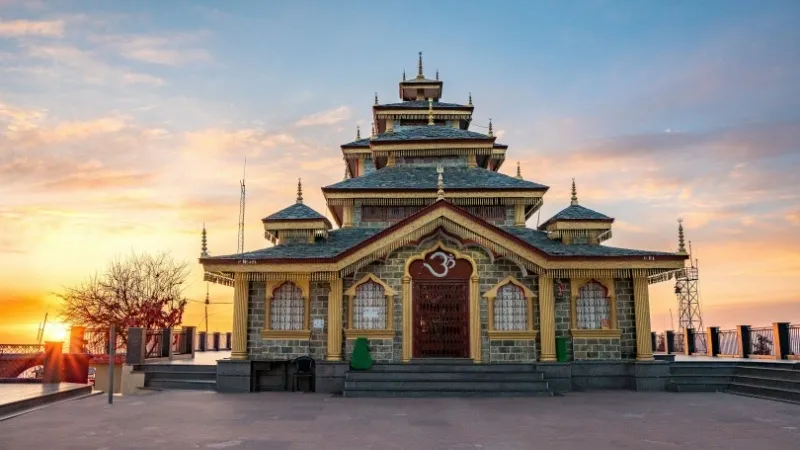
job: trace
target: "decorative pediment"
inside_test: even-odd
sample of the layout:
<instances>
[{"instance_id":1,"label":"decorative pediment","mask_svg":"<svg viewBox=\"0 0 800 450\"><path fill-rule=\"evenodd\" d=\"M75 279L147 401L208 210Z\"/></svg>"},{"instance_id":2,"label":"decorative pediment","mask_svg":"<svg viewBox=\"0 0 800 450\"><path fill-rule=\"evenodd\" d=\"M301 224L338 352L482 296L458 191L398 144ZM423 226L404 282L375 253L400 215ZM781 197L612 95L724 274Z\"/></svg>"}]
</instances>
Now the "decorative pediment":
<instances>
[{"instance_id":1,"label":"decorative pediment","mask_svg":"<svg viewBox=\"0 0 800 450\"><path fill-rule=\"evenodd\" d=\"M482 297L489 298L497 298L497 292L501 287L506 285L510 283L522 289L524 297L529 298L533 298L536 294L521 282L512 275L508 275L507 277L502 280L486 292Z\"/></svg>"},{"instance_id":2,"label":"decorative pediment","mask_svg":"<svg viewBox=\"0 0 800 450\"><path fill-rule=\"evenodd\" d=\"M372 273L368 273L344 292L344 295L352 297L356 295L356 289L361 285L370 281L375 283L383 287L385 296L394 297L398 293L387 284Z\"/></svg>"}]
</instances>

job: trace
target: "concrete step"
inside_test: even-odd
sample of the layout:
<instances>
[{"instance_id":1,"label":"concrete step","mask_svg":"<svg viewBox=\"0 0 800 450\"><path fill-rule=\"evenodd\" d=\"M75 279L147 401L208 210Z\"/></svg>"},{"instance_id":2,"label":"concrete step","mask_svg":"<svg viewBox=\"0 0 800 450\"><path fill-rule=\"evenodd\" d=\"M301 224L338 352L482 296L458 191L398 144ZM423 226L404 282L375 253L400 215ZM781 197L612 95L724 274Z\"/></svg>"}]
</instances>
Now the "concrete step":
<instances>
[{"instance_id":1,"label":"concrete step","mask_svg":"<svg viewBox=\"0 0 800 450\"><path fill-rule=\"evenodd\" d=\"M418 373L412 372L382 372L360 371L348 371L345 375L345 381L433 381L446 382L469 381L483 382L484 381L544 381L544 375L540 372L422 372Z\"/></svg>"},{"instance_id":2,"label":"concrete step","mask_svg":"<svg viewBox=\"0 0 800 450\"><path fill-rule=\"evenodd\" d=\"M722 384L694 383L686 383L684 384L668 382L666 387L668 391L673 392L721 392L726 390L730 384L727 383Z\"/></svg>"},{"instance_id":3,"label":"concrete step","mask_svg":"<svg viewBox=\"0 0 800 450\"><path fill-rule=\"evenodd\" d=\"M388 398L392 397L397 398L447 398L504 397L552 397L553 393L549 391L445 391L441 390L433 391L411 391L407 390L393 391L373 391L352 390L343 392L343 396L349 398Z\"/></svg>"},{"instance_id":4,"label":"concrete step","mask_svg":"<svg viewBox=\"0 0 800 450\"><path fill-rule=\"evenodd\" d=\"M421 381L345 381L345 392L354 391L451 391L474 392L491 392L496 391L505 392L550 391L547 382L539 381L523 382L509 381L487 381L481 382L469 381L443 382Z\"/></svg>"},{"instance_id":5,"label":"concrete step","mask_svg":"<svg viewBox=\"0 0 800 450\"><path fill-rule=\"evenodd\" d=\"M48 393L44 393L36 397L28 398L0 405L0 421L14 417L40 408L55 403L63 401L84 398L101 392L93 390L92 385L83 385Z\"/></svg>"},{"instance_id":6,"label":"concrete step","mask_svg":"<svg viewBox=\"0 0 800 450\"><path fill-rule=\"evenodd\" d=\"M146 372L145 375L146 380L209 380L216 381L216 372L208 372L186 371L176 372L178 371L159 372L154 371L152 372Z\"/></svg>"},{"instance_id":7,"label":"concrete step","mask_svg":"<svg viewBox=\"0 0 800 450\"><path fill-rule=\"evenodd\" d=\"M696 375L700 376L705 375L735 375L738 370L738 366L734 363L717 362L703 363L676 362L670 364L670 375Z\"/></svg>"},{"instance_id":8,"label":"concrete step","mask_svg":"<svg viewBox=\"0 0 800 450\"><path fill-rule=\"evenodd\" d=\"M535 364L496 364L448 363L443 364L439 363L409 363L405 364L399 363L397 364L377 364L373 365L370 371L375 372L416 372L420 373L429 372L467 372L471 373L482 372L537 372Z\"/></svg>"},{"instance_id":9,"label":"concrete step","mask_svg":"<svg viewBox=\"0 0 800 450\"><path fill-rule=\"evenodd\" d=\"M216 390L216 380L212 381L208 380L145 380L145 387L153 389L161 389L166 390L175 389L198 390Z\"/></svg>"},{"instance_id":10,"label":"concrete step","mask_svg":"<svg viewBox=\"0 0 800 450\"><path fill-rule=\"evenodd\" d=\"M738 376L747 376L764 377L772 379L780 379L788 381L793 381L800 382L800 370L772 366L766 367L762 367L751 365L746 366L739 366L738 371Z\"/></svg>"},{"instance_id":11,"label":"concrete step","mask_svg":"<svg viewBox=\"0 0 800 450\"><path fill-rule=\"evenodd\" d=\"M788 389L764 386L759 384L755 384L751 382L744 382L736 381L730 384L726 392L737 394L742 394L752 396L757 396L761 398L784 401L800 404L800 391L792 389Z\"/></svg>"},{"instance_id":12,"label":"concrete step","mask_svg":"<svg viewBox=\"0 0 800 450\"><path fill-rule=\"evenodd\" d=\"M181 364L146 364L142 365L136 365L134 368L135 371L147 373L152 372L216 372L216 365L203 365Z\"/></svg>"},{"instance_id":13,"label":"concrete step","mask_svg":"<svg viewBox=\"0 0 800 450\"><path fill-rule=\"evenodd\" d=\"M731 375L705 374L689 374L685 375L669 375L669 382L679 384L727 384L734 380L735 376Z\"/></svg>"},{"instance_id":14,"label":"concrete step","mask_svg":"<svg viewBox=\"0 0 800 450\"><path fill-rule=\"evenodd\" d=\"M766 387L792 390L800 392L800 377L796 380L788 380L766 376L739 375L734 380L735 382Z\"/></svg>"}]
</instances>

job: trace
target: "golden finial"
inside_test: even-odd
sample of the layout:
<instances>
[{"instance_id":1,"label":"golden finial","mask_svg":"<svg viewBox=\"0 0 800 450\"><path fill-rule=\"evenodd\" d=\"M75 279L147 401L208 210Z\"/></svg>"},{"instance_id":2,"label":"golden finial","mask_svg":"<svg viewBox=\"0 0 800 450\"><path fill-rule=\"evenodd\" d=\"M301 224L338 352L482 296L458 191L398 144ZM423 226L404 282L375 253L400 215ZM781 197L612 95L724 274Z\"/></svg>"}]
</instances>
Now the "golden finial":
<instances>
[{"instance_id":1,"label":"golden finial","mask_svg":"<svg viewBox=\"0 0 800 450\"><path fill-rule=\"evenodd\" d=\"M571 201L571 205L578 205L578 201L576 187L575 180L573 177L572 182L572 189L571 194L572 192Z\"/></svg>"},{"instance_id":2,"label":"golden finial","mask_svg":"<svg viewBox=\"0 0 800 450\"><path fill-rule=\"evenodd\" d=\"M296 202L297 204L301 204L303 203L302 190L301 178L298 178L297 193L297 197Z\"/></svg>"},{"instance_id":3,"label":"golden finial","mask_svg":"<svg viewBox=\"0 0 800 450\"><path fill-rule=\"evenodd\" d=\"M473 106L471 92L469 94L469 99L468 106Z\"/></svg>"},{"instance_id":4,"label":"golden finial","mask_svg":"<svg viewBox=\"0 0 800 450\"><path fill-rule=\"evenodd\" d=\"M423 67L422 56L422 52L419 52L418 69L418 73L417 77L418 79L422 79L424 78L423 73Z\"/></svg>"},{"instance_id":5,"label":"golden finial","mask_svg":"<svg viewBox=\"0 0 800 450\"><path fill-rule=\"evenodd\" d=\"M517 161L517 169L516 178L522 180L523 178L521 174L521 170L520 163L521 162Z\"/></svg>"},{"instance_id":6,"label":"golden finial","mask_svg":"<svg viewBox=\"0 0 800 450\"><path fill-rule=\"evenodd\" d=\"M438 82L439 78L439 72L437 68L436 70L435 78Z\"/></svg>"},{"instance_id":7,"label":"golden finial","mask_svg":"<svg viewBox=\"0 0 800 450\"><path fill-rule=\"evenodd\" d=\"M491 137L493 137L493 127L492 120L493 119L489 118L488 132L488 136Z\"/></svg>"},{"instance_id":8,"label":"golden finial","mask_svg":"<svg viewBox=\"0 0 800 450\"><path fill-rule=\"evenodd\" d=\"M376 105L380 104L378 102L378 96L377 92L375 92L374 97L374 104Z\"/></svg>"},{"instance_id":9,"label":"golden finial","mask_svg":"<svg viewBox=\"0 0 800 450\"><path fill-rule=\"evenodd\" d=\"M201 248L201 257L207 257L209 256L207 244L207 233L205 225L205 223L203 223L202 233Z\"/></svg>"},{"instance_id":10,"label":"golden finial","mask_svg":"<svg viewBox=\"0 0 800 450\"><path fill-rule=\"evenodd\" d=\"M432 98L428 98L428 125L435 125L434 119L433 108L433 102Z\"/></svg>"},{"instance_id":11,"label":"golden finial","mask_svg":"<svg viewBox=\"0 0 800 450\"><path fill-rule=\"evenodd\" d=\"M361 126L357 125L357 131L356 140L360 140L361 138L360 131L360 127Z\"/></svg>"},{"instance_id":12,"label":"golden finial","mask_svg":"<svg viewBox=\"0 0 800 450\"><path fill-rule=\"evenodd\" d=\"M678 240L679 245L678 252L681 253L686 254L686 252L684 230L682 223L683 223L683 219L679 217L678 222Z\"/></svg>"},{"instance_id":13,"label":"golden finial","mask_svg":"<svg viewBox=\"0 0 800 450\"><path fill-rule=\"evenodd\" d=\"M438 177L437 184L437 200L444 200L444 185L443 176L444 168L442 165L438 165L437 168Z\"/></svg>"}]
</instances>

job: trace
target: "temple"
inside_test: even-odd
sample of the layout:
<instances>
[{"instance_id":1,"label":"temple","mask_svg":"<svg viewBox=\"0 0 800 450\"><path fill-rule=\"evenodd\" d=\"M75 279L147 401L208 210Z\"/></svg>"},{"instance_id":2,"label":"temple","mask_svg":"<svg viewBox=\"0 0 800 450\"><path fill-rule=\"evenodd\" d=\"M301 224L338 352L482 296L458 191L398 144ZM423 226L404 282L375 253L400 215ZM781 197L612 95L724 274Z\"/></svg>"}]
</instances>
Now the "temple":
<instances>
[{"instance_id":1,"label":"temple","mask_svg":"<svg viewBox=\"0 0 800 450\"><path fill-rule=\"evenodd\" d=\"M296 203L261 219L270 247L238 254L200 257L208 280L234 287L233 359L255 361L310 356L319 361L346 361L355 338L366 336L375 362L401 363L428 358L460 358L481 364L549 362L557 359L557 338L567 346L559 349L559 360L653 360L648 285L683 267L687 254L682 248L676 253L611 247L603 244L611 237L614 219L582 205L573 179L571 199L565 208L533 229L526 224L541 207L549 186L525 178L518 164L515 177L500 173L509 148L498 141L491 122L479 131L471 129L474 107L470 93L466 104L443 102L443 80L425 77L421 52L416 76L399 81L399 102L380 104L376 94L372 108L373 126L368 136L357 131L354 141L342 144L345 180L322 188L331 220L304 204L299 182Z\"/></svg>"}]
</instances>

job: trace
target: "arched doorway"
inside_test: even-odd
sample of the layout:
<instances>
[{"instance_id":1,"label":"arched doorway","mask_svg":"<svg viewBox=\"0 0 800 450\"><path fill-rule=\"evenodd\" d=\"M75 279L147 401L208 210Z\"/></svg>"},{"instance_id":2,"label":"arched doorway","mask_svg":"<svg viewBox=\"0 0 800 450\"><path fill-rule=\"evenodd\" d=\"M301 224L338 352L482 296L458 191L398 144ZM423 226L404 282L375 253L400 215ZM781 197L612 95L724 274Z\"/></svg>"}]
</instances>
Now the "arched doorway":
<instances>
[{"instance_id":1,"label":"arched doorway","mask_svg":"<svg viewBox=\"0 0 800 450\"><path fill-rule=\"evenodd\" d=\"M404 297L411 302L407 310L410 317L403 318L411 323L403 330L410 332L410 339L404 339L412 349L409 356L416 358L469 358L475 355L473 334L476 334L472 320L477 313L472 301L473 291L472 283L477 280L474 263L470 258L440 245L408 260L406 272L410 282L403 287L407 290Z\"/></svg>"}]
</instances>

